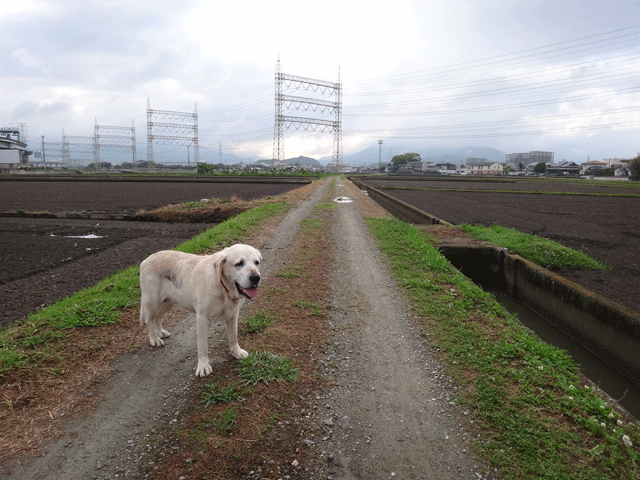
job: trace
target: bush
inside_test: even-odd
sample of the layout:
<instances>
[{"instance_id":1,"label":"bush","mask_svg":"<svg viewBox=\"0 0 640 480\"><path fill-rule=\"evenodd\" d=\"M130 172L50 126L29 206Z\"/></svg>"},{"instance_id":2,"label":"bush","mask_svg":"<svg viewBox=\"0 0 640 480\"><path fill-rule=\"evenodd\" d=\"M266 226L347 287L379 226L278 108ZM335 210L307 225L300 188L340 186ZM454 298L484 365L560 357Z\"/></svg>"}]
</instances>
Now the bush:
<instances>
[{"instance_id":1,"label":"bush","mask_svg":"<svg viewBox=\"0 0 640 480\"><path fill-rule=\"evenodd\" d=\"M636 181L640 181L640 155L637 156L631 160L629 167L630 171L630 180Z\"/></svg>"}]
</instances>

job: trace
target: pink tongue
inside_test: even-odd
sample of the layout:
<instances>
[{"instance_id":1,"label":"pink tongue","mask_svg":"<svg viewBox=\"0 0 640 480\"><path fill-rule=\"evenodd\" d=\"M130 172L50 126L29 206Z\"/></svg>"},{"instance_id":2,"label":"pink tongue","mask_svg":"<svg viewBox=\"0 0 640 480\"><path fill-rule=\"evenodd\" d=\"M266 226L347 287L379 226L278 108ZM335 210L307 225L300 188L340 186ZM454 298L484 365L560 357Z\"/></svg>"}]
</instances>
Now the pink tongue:
<instances>
[{"instance_id":1,"label":"pink tongue","mask_svg":"<svg viewBox=\"0 0 640 480\"><path fill-rule=\"evenodd\" d=\"M241 287L246 296L250 298L254 298L257 294L257 288L251 288L249 289Z\"/></svg>"}]
</instances>

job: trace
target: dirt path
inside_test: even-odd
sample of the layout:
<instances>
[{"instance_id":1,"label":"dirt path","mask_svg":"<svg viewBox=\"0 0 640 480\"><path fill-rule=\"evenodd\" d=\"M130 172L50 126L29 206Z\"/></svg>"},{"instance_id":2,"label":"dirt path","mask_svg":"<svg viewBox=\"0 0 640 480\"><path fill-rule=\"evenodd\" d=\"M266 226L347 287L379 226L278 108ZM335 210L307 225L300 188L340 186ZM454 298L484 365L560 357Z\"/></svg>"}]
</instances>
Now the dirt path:
<instances>
[{"instance_id":1,"label":"dirt path","mask_svg":"<svg viewBox=\"0 0 640 480\"><path fill-rule=\"evenodd\" d=\"M486 469L470 453L467 435L461 425L464 415L452 402L453 389L425 335L416 327L408 306L402 298L365 226L356 203L339 203L332 232L336 243L332 284L330 333L323 361L327 375L336 385L325 396L318 396L312 419L327 433L312 443L316 465L306 469L311 478L356 479L398 478L403 479L483 479ZM192 375L195 367L194 324L190 316L176 311L171 340L163 349L147 349L123 356L116 363L116 373L94 393L104 398L90 417L70 421L63 427L67 434L43 448L41 457L16 459L0 468L0 478L41 479L70 479L142 478L139 472L153 470L154 449L180 448L159 436L162 427L180 422L180 413L189 390L197 383ZM335 179L325 183L290 213L276 228L262 248L264 282L268 282L270 273L287 261L287 251L301 222L310 215L314 205L320 201ZM335 187L338 195L362 195L358 190L339 184ZM224 340L223 326L216 326L211 333L213 345ZM212 357L212 364L227 362L228 358Z\"/></svg>"},{"instance_id":2,"label":"dirt path","mask_svg":"<svg viewBox=\"0 0 640 480\"><path fill-rule=\"evenodd\" d=\"M334 454L328 473L335 479L460 479L483 478L481 464L475 460L466 445L466 435L456 420L460 414L452 405L450 384L419 329L415 327L409 308L390 276L389 272L354 203L340 203L338 207L338 220L332 231L337 244L334 270L332 274L332 341L327 351L329 365L340 365L333 374L336 387L323 401L327 422L335 424L331 440ZM353 190L338 186L338 194L342 196L358 195Z\"/></svg>"}]
</instances>

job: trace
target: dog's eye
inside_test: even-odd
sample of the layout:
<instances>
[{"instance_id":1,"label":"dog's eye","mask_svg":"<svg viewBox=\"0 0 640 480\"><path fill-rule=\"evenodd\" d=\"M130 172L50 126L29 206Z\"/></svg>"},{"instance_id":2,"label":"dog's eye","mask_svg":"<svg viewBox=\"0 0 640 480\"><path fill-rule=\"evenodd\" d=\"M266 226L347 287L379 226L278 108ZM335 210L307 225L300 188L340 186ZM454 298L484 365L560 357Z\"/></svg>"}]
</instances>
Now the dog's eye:
<instances>
[{"instance_id":1,"label":"dog's eye","mask_svg":"<svg viewBox=\"0 0 640 480\"><path fill-rule=\"evenodd\" d=\"M256 266L260 264L260 262L256 260L255 263Z\"/></svg>"},{"instance_id":2,"label":"dog's eye","mask_svg":"<svg viewBox=\"0 0 640 480\"><path fill-rule=\"evenodd\" d=\"M239 268L244 266L244 260L241 260L234 265Z\"/></svg>"}]
</instances>

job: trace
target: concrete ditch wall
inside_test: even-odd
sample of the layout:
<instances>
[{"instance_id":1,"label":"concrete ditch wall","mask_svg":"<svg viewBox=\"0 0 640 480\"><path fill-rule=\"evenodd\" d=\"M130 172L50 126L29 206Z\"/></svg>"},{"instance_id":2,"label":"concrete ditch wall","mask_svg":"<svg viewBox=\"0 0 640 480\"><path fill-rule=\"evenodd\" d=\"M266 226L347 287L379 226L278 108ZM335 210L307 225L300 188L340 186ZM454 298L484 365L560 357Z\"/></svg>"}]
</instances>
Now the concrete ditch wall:
<instances>
[{"instance_id":1,"label":"concrete ditch wall","mask_svg":"<svg viewBox=\"0 0 640 480\"><path fill-rule=\"evenodd\" d=\"M523 258L498 247L447 246L443 245L439 248L462 273L472 279L481 279L517 298L586 348L590 350L635 383L640 386L640 313L609 300ZM417 224L451 224L392 197L356 179L351 179L359 188L367 191L369 196L399 219Z\"/></svg>"}]
</instances>

